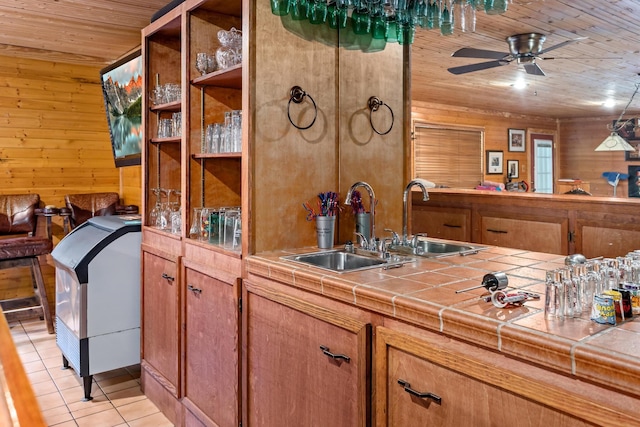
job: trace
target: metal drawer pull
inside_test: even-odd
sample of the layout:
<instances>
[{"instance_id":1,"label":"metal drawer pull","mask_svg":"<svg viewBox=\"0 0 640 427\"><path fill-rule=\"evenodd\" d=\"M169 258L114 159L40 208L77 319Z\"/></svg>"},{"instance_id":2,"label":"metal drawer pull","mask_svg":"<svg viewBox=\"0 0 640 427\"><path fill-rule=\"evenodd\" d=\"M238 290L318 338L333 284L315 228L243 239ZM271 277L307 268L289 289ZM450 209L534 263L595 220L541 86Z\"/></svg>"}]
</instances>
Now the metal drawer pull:
<instances>
[{"instance_id":1,"label":"metal drawer pull","mask_svg":"<svg viewBox=\"0 0 640 427\"><path fill-rule=\"evenodd\" d=\"M194 287L194 286L189 284L188 286L187 284L187 290L191 291L197 294L201 294L202 292L202 290L198 288Z\"/></svg>"},{"instance_id":2,"label":"metal drawer pull","mask_svg":"<svg viewBox=\"0 0 640 427\"><path fill-rule=\"evenodd\" d=\"M452 224L444 223L443 226L453 228L462 228L462 226L460 225L456 225Z\"/></svg>"},{"instance_id":3,"label":"metal drawer pull","mask_svg":"<svg viewBox=\"0 0 640 427\"><path fill-rule=\"evenodd\" d=\"M170 276L166 273L163 273L162 276L163 279L173 282L175 279L174 277Z\"/></svg>"},{"instance_id":4,"label":"metal drawer pull","mask_svg":"<svg viewBox=\"0 0 640 427\"><path fill-rule=\"evenodd\" d=\"M509 232L504 230L491 229L487 229L488 232L490 232L506 234Z\"/></svg>"},{"instance_id":5,"label":"metal drawer pull","mask_svg":"<svg viewBox=\"0 0 640 427\"><path fill-rule=\"evenodd\" d=\"M330 357L335 360L343 360L348 363L350 362L350 357L347 356L342 354L335 354L331 353L328 347L324 346L321 345L320 348L323 352L326 355Z\"/></svg>"},{"instance_id":6,"label":"metal drawer pull","mask_svg":"<svg viewBox=\"0 0 640 427\"><path fill-rule=\"evenodd\" d=\"M429 392L423 393L424 392L419 392L410 388L410 384L402 379L398 379L398 383L403 386L405 391L414 396L424 399L429 399L440 405L441 405L441 397Z\"/></svg>"}]
</instances>

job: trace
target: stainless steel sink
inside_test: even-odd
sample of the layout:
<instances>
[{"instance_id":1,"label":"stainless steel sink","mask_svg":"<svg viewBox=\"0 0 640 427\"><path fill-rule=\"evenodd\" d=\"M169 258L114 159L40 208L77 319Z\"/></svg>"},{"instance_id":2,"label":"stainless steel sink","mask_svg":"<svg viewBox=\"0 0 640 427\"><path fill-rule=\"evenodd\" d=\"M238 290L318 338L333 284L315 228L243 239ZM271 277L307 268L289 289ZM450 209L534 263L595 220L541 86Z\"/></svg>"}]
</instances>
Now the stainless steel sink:
<instances>
[{"instance_id":1,"label":"stainless steel sink","mask_svg":"<svg viewBox=\"0 0 640 427\"><path fill-rule=\"evenodd\" d=\"M457 242L447 241L439 239L428 238L418 240L417 245L413 247L397 245L391 245L388 250L425 257L435 258L456 255L469 255L485 249L487 248L479 245Z\"/></svg>"},{"instance_id":2,"label":"stainless steel sink","mask_svg":"<svg viewBox=\"0 0 640 427\"><path fill-rule=\"evenodd\" d=\"M387 268L399 267L408 262L414 259L402 256L394 255L389 259L383 259L372 256L348 252L344 250L331 250L325 251L293 255L281 257L281 259L292 261L340 273L357 271L380 267Z\"/></svg>"}]
</instances>

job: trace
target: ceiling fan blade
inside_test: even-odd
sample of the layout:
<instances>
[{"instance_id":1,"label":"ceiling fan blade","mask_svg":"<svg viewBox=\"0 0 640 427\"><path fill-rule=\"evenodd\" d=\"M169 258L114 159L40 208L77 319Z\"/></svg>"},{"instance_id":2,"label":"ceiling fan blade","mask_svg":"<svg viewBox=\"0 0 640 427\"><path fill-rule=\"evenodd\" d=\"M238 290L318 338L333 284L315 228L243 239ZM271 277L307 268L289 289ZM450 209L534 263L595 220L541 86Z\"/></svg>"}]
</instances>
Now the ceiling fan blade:
<instances>
[{"instance_id":1,"label":"ceiling fan blade","mask_svg":"<svg viewBox=\"0 0 640 427\"><path fill-rule=\"evenodd\" d=\"M449 72L456 75L463 74L471 72L483 70L505 65L509 64L509 61L498 60L492 61L480 63L461 66L449 68L448 69Z\"/></svg>"},{"instance_id":2,"label":"ceiling fan blade","mask_svg":"<svg viewBox=\"0 0 640 427\"><path fill-rule=\"evenodd\" d=\"M576 42L581 41L587 39L587 37L579 37L579 38L568 40L552 46L548 48L544 49L537 53L537 55L541 55L552 50L554 50Z\"/></svg>"},{"instance_id":3,"label":"ceiling fan blade","mask_svg":"<svg viewBox=\"0 0 640 427\"><path fill-rule=\"evenodd\" d=\"M613 59L618 60L622 59L622 57L599 57L584 56L580 57L536 57L536 60L553 60L557 59L562 60L615 60Z\"/></svg>"},{"instance_id":4,"label":"ceiling fan blade","mask_svg":"<svg viewBox=\"0 0 640 427\"><path fill-rule=\"evenodd\" d=\"M524 63L524 68L527 73L533 75L541 76L545 76L545 74L543 71L537 64L533 63L526 63L525 65Z\"/></svg>"},{"instance_id":5,"label":"ceiling fan blade","mask_svg":"<svg viewBox=\"0 0 640 427\"><path fill-rule=\"evenodd\" d=\"M495 59L500 60L510 55L504 52L500 52L480 49L470 48L462 48L457 51L450 56L455 57L480 58L485 59Z\"/></svg>"}]
</instances>

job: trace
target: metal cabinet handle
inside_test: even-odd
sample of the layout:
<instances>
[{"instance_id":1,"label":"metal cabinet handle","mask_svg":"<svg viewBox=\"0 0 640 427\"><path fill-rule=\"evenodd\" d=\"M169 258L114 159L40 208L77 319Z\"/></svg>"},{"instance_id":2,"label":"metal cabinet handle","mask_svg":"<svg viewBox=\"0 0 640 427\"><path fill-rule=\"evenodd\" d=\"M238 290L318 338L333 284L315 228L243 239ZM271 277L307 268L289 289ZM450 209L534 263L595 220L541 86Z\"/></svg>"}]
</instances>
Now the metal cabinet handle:
<instances>
[{"instance_id":1,"label":"metal cabinet handle","mask_svg":"<svg viewBox=\"0 0 640 427\"><path fill-rule=\"evenodd\" d=\"M321 345L320 348L324 354L330 357L335 360L343 360L348 363L350 362L350 357L347 356L343 354L335 354L331 353L328 347Z\"/></svg>"},{"instance_id":2,"label":"metal cabinet handle","mask_svg":"<svg viewBox=\"0 0 640 427\"><path fill-rule=\"evenodd\" d=\"M507 234L509 232L504 230L491 229L487 229L488 232L499 233L503 234Z\"/></svg>"},{"instance_id":3,"label":"metal cabinet handle","mask_svg":"<svg viewBox=\"0 0 640 427\"><path fill-rule=\"evenodd\" d=\"M163 279L173 282L175 279L174 277L170 276L166 273L163 273L162 276Z\"/></svg>"},{"instance_id":4,"label":"metal cabinet handle","mask_svg":"<svg viewBox=\"0 0 640 427\"><path fill-rule=\"evenodd\" d=\"M413 390L408 382L402 379L398 379L398 383L403 387L405 391L412 395L422 399L429 399L440 405L441 405L441 397L429 392L420 392Z\"/></svg>"},{"instance_id":5,"label":"metal cabinet handle","mask_svg":"<svg viewBox=\"0 0 640 427\"><path fill-rule=\"evenodd\" d=\"M201 294L202 293L202 289L197 288L190 284L188 285L187 286L187 290L191 291L197 294Z\"/></svg>"},{"instance_id":6,"label":"metal cabinet handle","mask_svg":"<svg viewBox=\"0 0 640 427\"><path fill-rule=\"evenodd\" d=\"M457 225L445 223L443 225L444 227L455 228L462 228L462 226L461 225Z\"/></svg>"}]
</instances>

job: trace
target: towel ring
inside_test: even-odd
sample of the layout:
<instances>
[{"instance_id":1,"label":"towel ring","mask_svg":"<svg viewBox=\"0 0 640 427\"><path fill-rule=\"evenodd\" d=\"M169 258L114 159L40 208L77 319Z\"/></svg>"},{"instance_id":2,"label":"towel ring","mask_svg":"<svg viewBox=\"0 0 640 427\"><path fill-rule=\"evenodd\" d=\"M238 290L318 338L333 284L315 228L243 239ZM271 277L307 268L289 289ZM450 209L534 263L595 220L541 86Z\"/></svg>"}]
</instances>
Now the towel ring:
<instances>
[{"instance_id":1,"label":"towel ring","mask_svg":"<svg viewBox=\"0 0 640 427\"><path fill-rule=\"evenodd\" d=\"M375 96L371 96L368 101L368 107L370 110L370 123L372 128L377 134L381 135L385 135L389 133L393 127L394 123L394 115L393 111L389 105L385 103ZM378 131L375 127L372 120L372 116L373 112L377 111L381 106L385 106L389 111L391 115L391 125L386 131L382 132Z\"/></svg>"},{"instance_id":2,"label":"towel ring","mask_svg":"<svg viewBox=\"0 0 640 427\"><path fill-rule=\"evenodd\" d=\"M290 91L290 97L287 110L288 118L291 124L295 127L300 130L305 130L310 128L315 122L317 118L317 107L315 102L311 96L307 93L299 86L293 86ZM309 98L313 104L314 112L314 118L308 126L300 126L294 123L291 117L290 112L290 107L292 102L299 104L304 100L305 96Z\"/></svg>"}]
</instances>

